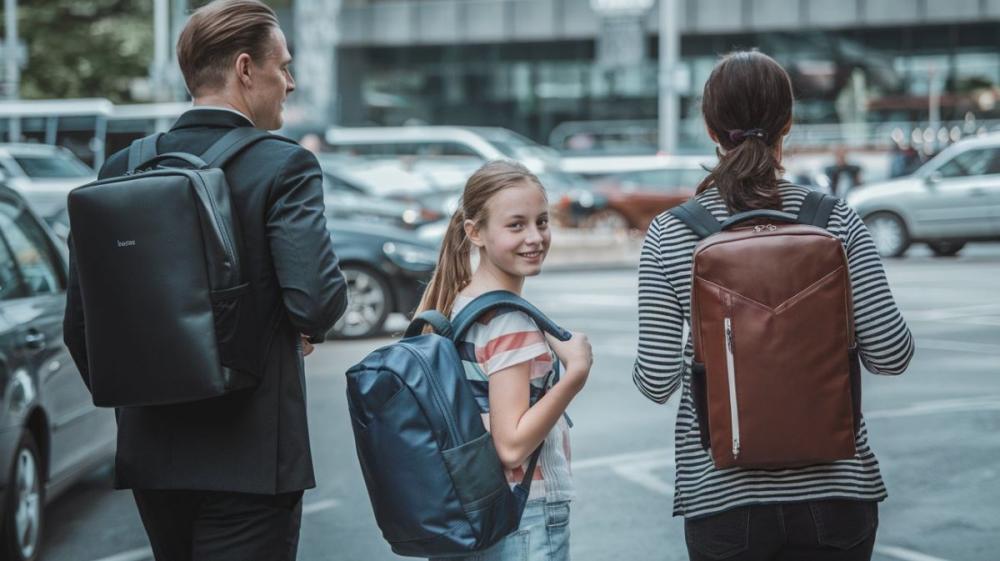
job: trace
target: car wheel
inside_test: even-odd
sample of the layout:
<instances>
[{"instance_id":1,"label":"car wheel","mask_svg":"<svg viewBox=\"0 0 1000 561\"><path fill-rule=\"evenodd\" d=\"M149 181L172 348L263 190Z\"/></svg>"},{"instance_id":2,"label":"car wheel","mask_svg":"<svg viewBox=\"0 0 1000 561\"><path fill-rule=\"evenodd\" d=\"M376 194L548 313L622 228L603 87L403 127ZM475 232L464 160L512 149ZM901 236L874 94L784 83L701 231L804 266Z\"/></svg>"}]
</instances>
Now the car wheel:
<instances>
[{"instance_id":1,"label":"car wheel","mask_svg":"<svg viewBox=\"0 0 1000 561\"><path fill-rule=\"evenodd\" d=\"M959 252L963 249L966 244L964 241L940 241L938 242L930 242L927 244L932 251L935 257L952 257L957 256Z\"/></svg>"},{"instance_id":2,"label":"car wheel","mask_svg":"<svg viewBox=\"0 0 1000 561\"><path fill-rule=\"evenodd\" d=\"M37 559L41 541L43 521L43 513L42 509L44 492L42 468L37 446L31 433L25 432L15 452L6 499L3 533L4 537L4 559L11 561L32 561Z\"/></svg>"},{"instance_id":3,"label":"car wheel","mask_svg":"<svg viewBox=\"0 0 1000 561\"><path fill-rule=\"evenodd\" d=\"M612 234L619 236L624 236L628 234L630 229L630 225L624 215L614 210L608 209L603 209L592 214L583 221L583 226L588 229L601 233Z\"/></svg>"},{"instance_id":4,"label":"car wheel","mask_svg":"<svg viewBox=\"0 0 1000 561\"><path fill-rule=\"evenodd\" d=\"M367 337L380 333L390 310L391 297L388 284L381 275L368 268L352 265L347 265L342 268L348 287L348 306L344 313L328 334L332 338L346 338Z\"/></svg>"},{"instance_id":5,"label":"car wheel","mask_svg":"<svg viewBox=\"0 0 1000 561\"><path fill-rule=\"evenodd\" d=\"M886 212L880 212L867 217L864 221L874 241L879 256L893 258L902 256L910 246L911 242L905 223L899 216Z\"/></svg>"}]
</instances>

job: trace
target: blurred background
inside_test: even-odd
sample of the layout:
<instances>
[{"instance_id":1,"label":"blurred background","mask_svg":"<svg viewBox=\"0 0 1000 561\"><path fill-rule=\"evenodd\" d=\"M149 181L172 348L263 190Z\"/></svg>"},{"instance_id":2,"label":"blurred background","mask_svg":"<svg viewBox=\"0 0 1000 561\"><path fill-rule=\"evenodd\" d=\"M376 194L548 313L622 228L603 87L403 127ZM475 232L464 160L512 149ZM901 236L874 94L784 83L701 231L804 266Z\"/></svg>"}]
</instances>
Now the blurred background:
<instances>
[{"instance_id":1,"label":"blurred background","mask_svg":"<svg viewBox=\"0 0 1000 561\"><path fill-rule=\"evenodd\" d=\"M289 99L283 133L315 152L323 169L329 231L349 282L350 307L309 361L311 433L320 487L307 495L300 559L396 560L378 534L354 455L344 399L343 372L366 353L400 335L432 272L445 226L472 171L489 159L517 159L539 175L548 192L555 233L544 276L527 282L527 295L567 328L588 331L595 346L595 371L574 407L574 469L580 490L572 520L575 559L686 559L681 521L668 517L673 478L671 427L677 403L658 407L644 400L629 382L636 343L636 267L645 230L657 214L690 198L717 158L699 114L702 86L720 56L735 49L758 49L776 58L791 74L797 102L783 161L786 179L842 198L863 217L883 258L897 298L917 338L917 356L903 380L865 377L865 413L892 497L883 505L876 559L910 561L1000 560L1000 299L995 288L1000 265L1000 0L264 0L276 10L293 54L297 90ZM142 136L167 129L191 105L174 56L174 43L189 14L205 0L0 0L0 393L0 560L145 561L152 557L129 495L110 491L108 467L116 436L112 413L94 408L62 343L68 190L93 180L106 158Z\"/></svg>"}]
</instances>

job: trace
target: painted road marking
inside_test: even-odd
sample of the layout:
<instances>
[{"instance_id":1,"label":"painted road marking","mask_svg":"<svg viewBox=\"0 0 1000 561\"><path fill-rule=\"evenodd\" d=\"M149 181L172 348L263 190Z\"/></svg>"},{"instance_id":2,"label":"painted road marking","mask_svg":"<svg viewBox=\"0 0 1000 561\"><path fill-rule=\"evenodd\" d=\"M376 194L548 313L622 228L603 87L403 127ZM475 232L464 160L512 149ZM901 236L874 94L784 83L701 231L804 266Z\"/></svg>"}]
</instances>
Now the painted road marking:
<instances>
[{"instance_id":1,"label":"painted road marking","mask_svg":"<svg viewBox=\"0 0 1000 561\"><path fill-rule=\"evenodd\" d=\"M914 321L944 321L989 315L1000 312L1000 305L996 304L977 304L979 305L962 306L934 309L907 311L903 315L907 320Z\"/></svg>"},{"instance_id":2,"label":"painted road marking","mask_svg":"<svg viewBox=\"0 0 1000 561\"><path fill-rule=\"evenodd\" d=\"M140 548L124 552L100 559L95 561L147 561L153 559L152 549L148 548Z\"/></svg>"},{"instance_id":3,"label":"painted road marking","mask_svg":"<svg viewBox=\"0 0 1000 561\"><path fill-rule=\"evenodd\" d=\"M339 505L338 501L334 499L327 499L304 505L302 511L304 516L331 509Z\"/></svg>"},{"instance_id":4,"label":"painted road marking","mask_svg":"<svg viewBox=\"0 0 1000 561\"><path fill-rule=\"evenodd\" d=\"M865 419L877 419L894 418L946 413L958 413L1000 410L1000 396L986 396L917 402L907 406L892 409L872 411L864 414Z\"/></svg>"},{"instance_id":5,"label":"painted road marking","mask_svg":"<svg viewBox=\"0 0 1000 561\"><path fill-rule=\"evenodd\" d=\"M145 547L122 552L111 556L98 559L93 561L149 561L153 560L153 553L151 548ZM310 503L303 506L303 516L331 509L339 505L339 501L332 499L327 499Z\"/></svg>"},{"instance_id":6,"label":"painted road marking","mask_svg":"<svg viewBox=\"0 0 1000 561\"><path fill-rule=\"evenodd\" d=\"M632 462L642 463L652 460L668 460L673 466L673 448L659 448L636 452L597 457L572 462L571 466L574 473L575 472L603 467L611 467L622 464Z\"/></svg>"},{"instance_id":7,"label":"painted road marking","mask_svg":"<svg viewBox=\"0 0 1000 561\"><path fill-rule=\"evenodd\" d=\"M917 350L927 349L956 352L967 352L980 353L994 355L1000 355L1000 345L993 344L956 341L933 339L926 339L917 337L915 342Z\"/></svg>"},{"instance_id":8,"label":"painted road marking","mask_svg":"<svg viewBox=\"0 0 1000 561\"><path fill-rule=\"evenodd\" d=\"M948 561L944 559L928 555L900 547L887 545L876 545L874 549L875 553L903 561Z\"/></svg>"}]
</instances>

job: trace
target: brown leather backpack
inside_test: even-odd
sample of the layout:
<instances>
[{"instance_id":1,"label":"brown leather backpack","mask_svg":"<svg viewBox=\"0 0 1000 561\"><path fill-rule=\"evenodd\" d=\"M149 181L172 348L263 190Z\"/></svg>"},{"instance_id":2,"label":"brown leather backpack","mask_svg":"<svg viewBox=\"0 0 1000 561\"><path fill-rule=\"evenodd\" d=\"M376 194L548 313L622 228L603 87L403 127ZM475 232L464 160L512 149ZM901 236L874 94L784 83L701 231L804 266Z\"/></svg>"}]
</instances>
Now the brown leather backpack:
<instances>
[{"instance_id":1,"label":"brown leather backpack","mask_svg":"<svg viewBox=\"0 0 1000 561\"><path fill-rule=\"evenodd\" d=\"M825 463L855 457L855 436L860 422L860 372L854 334L852 295L846 254L840 239L825 229L837 198L811 191L797 216L769 209L739 213L720 224L695 198L670 211L702 239L694 251L692 278L691 330L695 352L691 382L704 447L709 449L716 467L783 468Z\"/></svg>"}]
</instances>

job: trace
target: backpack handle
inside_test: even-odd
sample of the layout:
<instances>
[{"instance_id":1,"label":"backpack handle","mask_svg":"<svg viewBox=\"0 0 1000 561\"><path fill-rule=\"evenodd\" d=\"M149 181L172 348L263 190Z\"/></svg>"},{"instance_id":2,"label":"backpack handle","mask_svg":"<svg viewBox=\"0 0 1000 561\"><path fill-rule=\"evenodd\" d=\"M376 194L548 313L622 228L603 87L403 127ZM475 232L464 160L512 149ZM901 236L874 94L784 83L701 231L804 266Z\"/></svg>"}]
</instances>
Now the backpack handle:
<instances>
[{"instance_id":1,"label":"backpack handle","mask_svg":"<svg viewBox=\"0 0 1000 561\"><path fill-rule=\"evenodd\" d=\"M773 210L765 209L763 210L756 210L739 213L729 218L722 223L721 230L725 231L745 222L758 219L766 219L796 224L800 223L798 217L789 213Z\"/></svg>"},{"instance_id":2,"label":"backpack handle","mask_svg":"<svg viewBox=\"0 0 1000 561\"><path fill-rule=\"evenodd\" d=\"M408 326L403 337L407 338L420 335L426 325L430 325L436 333L449 339L453 339L453 331L451 323L445 316L436 310L426 310L415 317Z\"/></svg>"},{"instance_id":3,"label":"backpack handle","mask_svg":"<svg viewBox=\"0 0 1000 561\"><path fill-rule=\"evenodd\" d=\"M162 161L171 160L180 160L190 165L196 169L201 169L206 167L206 162L197 156L191 154L180 152L171 152L156 156L142 163L135 167L132 173L137 173L151 168Z\"/></svg>"},{"instance_id":4,"label":"backpack handle","mask_svg":"<svg viewBox=\"0 0 1000 561\"><path fill-rule=\"evenodd\" d=\"M519 296L509 291L503 290L497 290L482 294L469 303L457 316L452 323L454 340L458 341L480 316L492 310L500 308L512 308L525 313L533 320L540 329L552 335L561 341L567 341L573 336L570 332L558 326L534 306Z\"/></svg>"}]
</instances>

